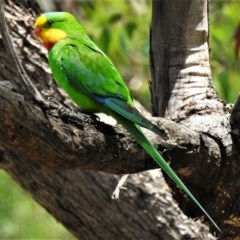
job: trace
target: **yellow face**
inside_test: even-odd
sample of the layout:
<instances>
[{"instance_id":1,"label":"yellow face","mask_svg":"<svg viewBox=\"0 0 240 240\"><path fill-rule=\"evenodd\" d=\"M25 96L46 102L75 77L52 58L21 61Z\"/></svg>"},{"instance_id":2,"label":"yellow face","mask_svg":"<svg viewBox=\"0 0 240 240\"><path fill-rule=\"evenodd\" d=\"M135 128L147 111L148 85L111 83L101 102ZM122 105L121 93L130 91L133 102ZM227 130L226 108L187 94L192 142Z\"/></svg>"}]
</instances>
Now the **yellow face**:
<instances>
[{"instance_id":1,"label":"yellow face","mask_svg":"<svg viewBox=\"0 0 240 240\"><path fill-rule=\"evenodd\" d=\"M56 43L60 40L67 37L67 34L62 30L55 28L51 28L51 22L48 22L47 17L44 15L40 15L42 16L38 17L34 25L35 29L34 31L35 35L41 39L44 45L47 49L49 49Z\"/></svg>"},{"instance_id":2,"label":"yellow face","mask_svg":"<svg viewBox=\"0 0 240 240\"><path fill-rule=\"evenodd\" d=\"M34 25L34 27L39 27L44 25L47 21L47 19L45 15L40 15L42 16L38 17Z\"/></svg>"}]
</instances>

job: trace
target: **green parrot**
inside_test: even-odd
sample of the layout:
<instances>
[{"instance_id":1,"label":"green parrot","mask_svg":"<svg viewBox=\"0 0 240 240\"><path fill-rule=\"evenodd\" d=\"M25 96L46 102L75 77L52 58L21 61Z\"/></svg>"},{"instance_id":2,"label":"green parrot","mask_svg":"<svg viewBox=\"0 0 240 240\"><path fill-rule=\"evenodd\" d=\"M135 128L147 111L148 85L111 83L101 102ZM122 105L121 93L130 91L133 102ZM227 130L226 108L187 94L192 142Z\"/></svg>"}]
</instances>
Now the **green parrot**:
<instances>
[{"instance_id":1,"label":"green parrot","mask_svg":"<svg viewBox=\"0 0 240 240\"><path fill-rule=\"evenodd\" d=\"M93 112L103 112L114 117L121 125L126 128L143 148L155 161L162 169L189 197L196 204L212 223L220 233L221 230L181 180L163 158L143 133L141 127L146 128L163 137L165 133L144 117L135 107L128 88L121 76L111 61L91 39L86 34L83 28L72 14L65 12L47 12L38 17L35 23L35 35L40 38L44 45L48 50L48 54L49 64L53 75L57 82L68 94L76 104L86 111Z\"/></svg>"}]
</instances>

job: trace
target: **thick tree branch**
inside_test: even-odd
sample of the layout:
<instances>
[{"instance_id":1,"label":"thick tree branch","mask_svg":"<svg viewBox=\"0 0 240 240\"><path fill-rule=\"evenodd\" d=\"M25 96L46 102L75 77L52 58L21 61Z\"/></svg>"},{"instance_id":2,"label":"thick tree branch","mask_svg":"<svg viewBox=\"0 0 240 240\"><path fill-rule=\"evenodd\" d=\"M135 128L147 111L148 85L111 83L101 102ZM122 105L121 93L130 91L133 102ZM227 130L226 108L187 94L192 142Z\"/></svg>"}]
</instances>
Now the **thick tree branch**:
<instances>
[{"instance_id":1,"label":"thick tree branch","mask_svg":"<svg viewBox=\"0 0 240 240\"><path fill-rule=\"evenodd\" d=\"M166 116L166 117L181 123L193 130L201 133L211 139L211 143L205 147L209 149L207 150L218 148L220 155L215 163L218 170L204 164L201 174L205 175L206 183L211 185L212 180L217 183L215 188L205 192L212 200L207 203L211 208L215 214L216 218L220 219L224 233L223 237L230 237L239 236L240 231L239 194L239 140L238 108L239 102L238 100L231 116L232 108L219 99L212 85L212 80L209 56L208 33L208 0L203 1L185 0L180 2L160 0L158 1L153 1L153 9L151 35L151 49L150 53L151 57L152 81L152 98L154 115ZM180 194L176 194L175 196L180 204L185 201ZM202 192L197 185L193 184L197 188L196 192ZM191 207L187 206L186 210L189 215Z\"/></svg>"},{"instance_id":2,"label":"thick tree branch","mask_svg":"<svg viewBox=\"0 0 240 240\"><path fill-rule=\"evenodd\" d=\"M45 168L41 165L36 164L20 157L7 149L5 149L3 154L1 154L1 166L20 184L29 192L31 192L33 197L70 230L77 238L86 239L104 239L108 240L121 238L126 239L174 239L185 238L214 239L211 235L207 233L207 228L199 222L194 222L182 215L176 204L173 203L168 189L162 184L163 180L158 170L131 176L126 186L128 190L121 193L119 202L111 201L111 194L117 182L116 177L110 175L94 172L95 173L76 170L54 170Z\"/></svg>"},{"instance_id":3,"label":"thick tree branch","mask_svg":"<svg viewBox=\"0 0 240 240\"><path fill-rule=\"evenodd\" d=\"M155 168L157 167L147 154L142 150L125 130L120 127L113 127L98 121L93 120L89 117L84 115L75 113L79 118L74 117L71 112L68 114L59 113L57 109L48 109L46 113L29 99L16 92L16 88L6 82L1 82L0 87L1 102L0 109L1 114L0 119L0 142L32 161L43 164L48 167L61 168L72 168L77 167L84 169L108 172L120 174L138 172ZM181 125L168 120L158 120L156 123L160 122L169 133L169 140L165 141L150 132L145 131L148 136L163 153L166 159L171 159L171 163L178 168L182 176L187 176L191 173L193 177L192 181L199 182L196 172L200 169L199 165L203 164L203 159L207 158L214 166L219 158L220 154L218 147L208 152L204 149L212 140L188 129ZM185 159L195 159L195 161L189 161ZM11 131L5 131L11 128ZM138 154L136 158L136 151Z\"/></svg>"},{"instance_id":4,"label":"thick tree branch","mask_svg":"<svg viewBox=\"0 0 240 240\"><path fill-rule=\"evenodd\" d=\"M150 51L152 76L152 85L151 89L152 93L153 112L155 116L164 116L177 121L181 121L186 119L193 114L204 112L207 108L213 110L211 105L215 105L216 111L221 110L222 106L212 85L211 71L209 58L208 35L208 0L200 1L189 0L177 1L170 1L160 0L158 1L153 1L152 28L151 29L151 47Z\"/></svg>"},{"instance_id":5,"label":"thick tree branch","mask_svg":"<svg viewBox=\"0 0 240 240\"><path fill-rule=\"evenodd\" d=\"M43 103L45 102L40 93L36 88L30 79L25 70L21 64L19 59L15 51L11 40L6 21L4 11L4 1L0 1L0 23L1 21L0 27L4 44L6 48L6 50L9 54L12 60L13 60L20 78L22 79L21 83L23 83L18 87L22 87L27 91L28 95L35 99L35 100Z\"/></svg>"}]
</instances>

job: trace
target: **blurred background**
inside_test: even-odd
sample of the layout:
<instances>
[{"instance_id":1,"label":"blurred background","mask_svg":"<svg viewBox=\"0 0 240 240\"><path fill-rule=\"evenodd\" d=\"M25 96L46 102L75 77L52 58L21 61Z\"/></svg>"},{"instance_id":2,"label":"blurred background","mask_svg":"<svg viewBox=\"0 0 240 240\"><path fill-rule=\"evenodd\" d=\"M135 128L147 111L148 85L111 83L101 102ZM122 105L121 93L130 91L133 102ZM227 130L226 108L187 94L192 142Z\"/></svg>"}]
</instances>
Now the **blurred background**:
<instances>
[{"instance_id":1,"label":"blurred background","mask_svg":"<svg viewBox=\"0 0 240 240\"><path fill-rule=\"evenodd\" d=\"M148 53L149 47L149 29L151 21L151 0L126 0L122 1L108 0L38 0L39 3L44 11L61 10L72 12L81 22L88 34L112 60L130 87L134 97L141 101L144 106L150 110L150 95L148 85L150 77ZM210 24L210 39L211 61L214 84L220 97L229 103L234 103L240 88L240 81L239 77L240 71L239 55L240 43L240 1L223 0L210 0L209 12ZM0 239L76 239L68 232L40 206L32 200L30 195L23 191L7 174L0 170L0 188L1 192L0 199Z\"/></svg>"}]
</instances>

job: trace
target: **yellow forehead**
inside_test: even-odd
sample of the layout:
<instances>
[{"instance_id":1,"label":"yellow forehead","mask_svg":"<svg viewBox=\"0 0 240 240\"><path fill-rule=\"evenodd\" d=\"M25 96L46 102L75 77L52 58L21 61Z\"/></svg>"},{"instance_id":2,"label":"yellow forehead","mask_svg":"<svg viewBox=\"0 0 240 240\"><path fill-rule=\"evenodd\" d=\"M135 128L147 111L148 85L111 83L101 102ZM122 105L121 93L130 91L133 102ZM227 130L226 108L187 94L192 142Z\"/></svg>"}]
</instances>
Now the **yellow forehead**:
<instances>
[{"instance_id":1,"label":"yellow forehead","mask_svg":"<svg viewBox=\"0 0 240 240\"><path fill-rule=\"evenodd\" d=\"M37 27L44 25L47 21L47 17L44 15L40 15L42 16L38 17L36 21L34 26Z\"/></svg>"}]
</instances>

